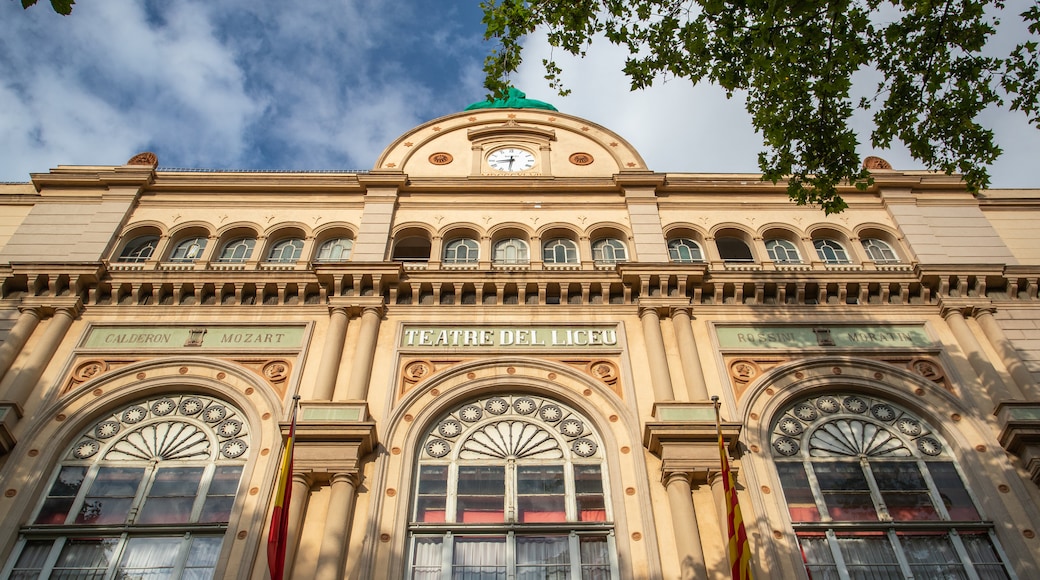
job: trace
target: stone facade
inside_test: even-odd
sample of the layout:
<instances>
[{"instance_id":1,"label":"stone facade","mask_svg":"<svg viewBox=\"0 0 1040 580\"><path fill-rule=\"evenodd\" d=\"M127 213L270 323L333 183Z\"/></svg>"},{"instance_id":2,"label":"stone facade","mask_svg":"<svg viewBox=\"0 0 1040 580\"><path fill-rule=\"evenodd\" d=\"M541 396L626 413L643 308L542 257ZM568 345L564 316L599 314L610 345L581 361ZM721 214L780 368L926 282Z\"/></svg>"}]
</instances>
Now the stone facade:
<instances>
[{"instance_id":1,"label":"stone facade","mask_svg":"<svg viewBox=\"0 0 1040 580\"><path fill-rule=\"evenodd\" d=\"M872 166L874 185L841 191L850 208L835 217L789 202L784 188L753 175L656 173L622 137L587 120L545 109L486 109L446 116L417 127L388 146L370 172L167 171L150 159L121 166L62 166L0 190L0 576L27 578L64 569L112 575L160 569L178 576L266 579L266 541L280 459L295 395L299 398L286 577L319 579L493 577L726 578L729 570L714 403L716 397L758 578L849 577L865 570L877 577L1040 577L1040 386L1040 238L1031 216L1040 210L1040 190L967 192L958 177Z\"/></svg>"}]
</instances>

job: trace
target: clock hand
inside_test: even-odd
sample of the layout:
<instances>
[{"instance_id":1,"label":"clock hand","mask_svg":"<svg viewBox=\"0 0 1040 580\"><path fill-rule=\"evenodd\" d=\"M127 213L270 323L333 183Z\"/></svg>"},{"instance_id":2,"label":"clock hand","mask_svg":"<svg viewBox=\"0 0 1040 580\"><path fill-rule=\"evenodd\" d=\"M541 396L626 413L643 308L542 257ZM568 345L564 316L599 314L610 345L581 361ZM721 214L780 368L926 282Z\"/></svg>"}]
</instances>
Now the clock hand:
<instances>
[{"instance_id":1,"label":"clock hand","mask_svg":"<svg viewBox=\"0 0 1040 580\"><path fill-rule=\"evenodd\" d=\"M512 156L510 156L508 166L511 171L515 158Z\"/></svg>"}]
</instances>

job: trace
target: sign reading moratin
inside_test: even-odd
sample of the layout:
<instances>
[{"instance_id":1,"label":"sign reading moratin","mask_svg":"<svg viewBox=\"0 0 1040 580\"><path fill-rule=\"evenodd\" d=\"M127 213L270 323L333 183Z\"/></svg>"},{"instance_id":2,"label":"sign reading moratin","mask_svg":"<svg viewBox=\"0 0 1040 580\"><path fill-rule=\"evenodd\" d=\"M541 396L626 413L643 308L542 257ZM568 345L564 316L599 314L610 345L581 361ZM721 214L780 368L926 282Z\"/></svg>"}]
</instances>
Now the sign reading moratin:
<instances>
[{"instance_id":1,"label":"sign reading moratin","mask_svg":"<svg viewBox=\"0 0 1040 580\"><path fill-rule=\"evenodd\" d=\"M291 326L113 326L96 326L91 328L81 346L87 348L100 348L126 350L146 348L167 348L220 349L236 348L257 349L293 349L302 347L305 327L301 325Z\"/></svg>"},{"instance_id":2,"label":"sign reading moratin","mask_svg":"<svg viewBox=\"0 0 1040 580\"><path fill-rule=\"evenodd\" d=\"M464 348L483 347L527 348L532 347L612 347L618 345L617 328L613 326L543 326L506 327L496 326L462 326L440 327L406 325L403 330L400 347Z\"/></svg>"},{"instance_id":3,"label":"sign reading moratin","mask_svg":"<svg viewBox=\"0 0 1040 580\"><path fill-rule=\"evenodd\" d=\"M738 349L800 348L811 347L876 348L934 347L935 343L927 335L923 325L884 325L862 326L826 325L804 326L766 326L716 326L716 331L721 349Z\"/></svg>"}]
</instances>

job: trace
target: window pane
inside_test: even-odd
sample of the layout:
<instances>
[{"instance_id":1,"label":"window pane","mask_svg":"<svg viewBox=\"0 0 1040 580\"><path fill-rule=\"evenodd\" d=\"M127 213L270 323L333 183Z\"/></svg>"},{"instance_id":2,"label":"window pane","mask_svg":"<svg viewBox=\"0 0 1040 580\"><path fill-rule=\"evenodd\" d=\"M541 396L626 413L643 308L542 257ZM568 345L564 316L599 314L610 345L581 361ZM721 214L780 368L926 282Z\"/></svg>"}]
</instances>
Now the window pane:
<instances>
[{"instance_id":1,"label":"window pane","mask_svg":"<svg viewBox=\"0 0 1040 580\"><path fill-rule=\"evenodd\" d=\"M35 521L38 524L63 524L66 519L86 474L87 468L79 466L66 466L60 470Z\"/></svg>"},{"instance_id":2,"label":"window pane","mask_svg":"<svg viewBox=\"0 0 1040 580\"><path fill-rule=\"evenodd\" d=\"M76 518L76 523L89 524L112 524L125 522L131 505L140 483L144 470L140 468L101 467Z\"/></svg>"},{"instance_id":3,"label":"window pane","mask_svg":"<svg viewBox=\"0 0 1040 580\"><path fill-rule=\"evenodd\" d=\"M610 580L610 562L607 538L598 536L592 537L585 536L579 539L580 556L582 580Z\"/></svg>"},{"instance_id":4,"label":"window pane","mask_svg":"<svg viewBox=\"0 0 1040 580\"><path fill-rule=\"evenodd\" d=\"M215 469L199 519L199 523L224 523L229 522L242 470L242 466L220 466Z\"/></svg>"},{"instance_id":5,"label":"window pane","mask_svg":"<svg viewBox=\"0 0 1040 580\"><path fill-rule=\"evenodd\" d=\"M793 522L811 522L820 521L820 515L803 465L802 463L777 463L777 468L791 518Z\"/></svg>"},{"instance_id":6,"label":"window pane","mask_svg":"<svg viewBox=\"0 0 1040 580\"><path fill-rule=\"evenodd\" d=\"M110 564L114 559L119 542L117 538L81 538L79 539L66 539L65 543L51 574L51 578L74 578L78 580L99 580L104 577Z\"/></svg>"},{"instance_id":7,"label":"window pane","mask_svg":"<svg viewBox=\"0 0 1040 580\"><path fill-rule=\"evenodd\" d=\"M442 537L417 537L413 541L411 580L439 580L441 575L442 549Z\"/></svg>"},{"instance_id":8,"label":"window pane","mask_svg":"<svg viewBox=\"0 0 1040 580\"><path fill-rule=\"evenodd\" d=\"M192 510L203 472L203 467L193 467L189 468L159 468L156 472L151 488L136 522L144 524L166 524L187 523L191 518Z\"/></svg>"},{"instance_id":9,"label":"window pane","mask_svg":"<svg viewBox=\"0 0 1040 580\"><path fill-rule=\"evenodd\" d=\"M565 579L570 577L570 565L569 538L564 536L530 537L518 536L516 540L517 580Z\"/></svg>"},{"instance_id":10,"label":"window pane","mask_svg":"<svg viewBox=\"0 0 1040 580\"><path fill-rule=\"evenodd\" d=\"M428 465L421 467L419 477L415 519L419 522L446 522L446 506L448 465Z\"/></svg>"},{"instance_id":11,"label":"window pane","mask_svg":"<svg viewBox=\"0 0 1040 580\"><path fill-rule=\"evenodd\" d=\"M11 580L33 579L38 578L44 563L51 550L52 545L52 541L48 540L44 541L32 541L26 542L11 572Z\"/></svg>"},{"instance_id":12,"label":"window pane","mask_svg":"<svg viewBox=\"0 0 1040 580\"><path fill-rule=\"evenodd\" d=\"M1009 577L988 535L984 533L962 533L961 538L976 571L982 580L1001 580Z\"/></svg>"},{"instance_id":13,"label":"window pane","mask_svg":"<svg viewBox=\"0 0 1040 580\"><path fill-rule=\"evenodd\" d=\"M603 491L602 472L600 465L574 465L575 490L577 506L578 521L607 521Z\"/></svg>"},{"instance_id":14,"label":"window pane","mask_svg":"<svg viewBox=\"0 0 1040 580\"><path fill-rule=\"evenodd\" d=\"M815 534L811 535L800 535L799 540L802 555L809 577L815 580L836 580L840 578L828 540L823 534Z\"/></svg>"},{"instance_id":15,"label":"window pane","mask_svg":"<svg viewBox=\"0 0 1040 580\"><path fill-rule=\"evenodd\" d=\"M902 521L927 520L936 520L940 517L933 505L930 492L916 462L871 462L871 469L889 513L893 520Z\"/></svg>"},{"instance_id":16,"label":"window pane","mask_svg":"<svg viewBox=\"0 0 1040 580\"><path fill-rule=\"evenodd\" d=\"M852 579L886 580L901 580L905 577L899 566L897 558L887 537L882 532L863 534L853 537L837 537L838 546L845 562L845 567Z\"/></svg>"},{"instance_id":17,"label":"window pane","mask_svg":"<svg viewBox=\"0 0 1040 580\"><path fill-rule=\"evenodd\" d=\"M517 466L517 489L518 521L526 523L535 522L559 522L566 521L565 487L562 466Z\"/></svg>"},{"instance_id":18,"label":"window pane","mask_svg":"<svg viewBox=\"0 0 1040 580\"><path fill-rule=\"evenodd\" d=\"M960 521L978 521L980 517L953 463L947 462L928 462L928 468L934 483L940 494L940 498L947 510L951 520Z\"/></svg>"},{"instance_id":19,"label":"window pane","mask_svg":"<svg viewBox=\"0 0 1040 580\"><path fill-rule=\"evenodd\" d=\"M947 534L938 534L913 536L901 535L900 540L904 552L915 578L965 579L968 577L958 556Z\"/></svg>"},{"instance_id":20,"label":"window pane","mask_svg":"<svg viewBox=\"0 0 1040 580\"><path fill-rule=\"evenodd\" d=\"M130 538L127 543L117 573L117 578L131 578L143 580L156 580L172 578L184 542L183 538Z\"/></svg>"},{"instance_id":21,"label":"window pane","mask_svg":"<svg viewBox=\"0 0 1040 580\"><path fill-rule=\"evenodd\" d=\"M222 542L222 537L194 537L192 539L182 579L203 580L212 578L214 569L217 564Z\"/></svg>"},{"instance_id":22,"label":"window pane","mask_svg":"<svg viewBox=\"0 0 1040 580\"><path fill-rule=\"evenodd\" d=\"M876 509L871 498L868 484L859 463L814 463L813 467L829 514L836 521L874 521L878 519Z\"/></svg>"},{"instance_id":23,"label":"window pane","mask_svg":"<svg viewBox=\"0 0 1040 580\"><path fill-rule=\"evenodd\" d=\"M505 488L504 475L505 471L503 466L459 466L458 474L456 521L464 523L495 522L504 522L504 498Z\"/></svg>"},{"instance_id":24,"label":"window pane","mask_svg":"<svg viewBox=\"0 0 1040 580\"><path fill-rule=\"evenodd\" d=\"M471 537L462 537L454 539L454 551L452 563L452 578L460 580L504 580L506 576L506 564L505 557L506 553L505 538L501 537L476 538Z\"/></svg>"}]
</instances>

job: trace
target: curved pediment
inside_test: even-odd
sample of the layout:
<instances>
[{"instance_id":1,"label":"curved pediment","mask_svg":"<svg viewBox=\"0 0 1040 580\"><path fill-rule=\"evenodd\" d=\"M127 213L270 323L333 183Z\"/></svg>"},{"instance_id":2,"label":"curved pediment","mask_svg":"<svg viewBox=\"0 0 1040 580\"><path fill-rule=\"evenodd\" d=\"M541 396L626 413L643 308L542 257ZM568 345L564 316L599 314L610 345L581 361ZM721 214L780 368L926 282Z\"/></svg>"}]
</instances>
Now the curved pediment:
<instances>
[{"instance_id":1,"label":"curved pediment","mask_svg":"<svg viewBox=\"0 0 1040 580\"><path fill-rule=\"evenodd\" d=\"M374 169L401 171L410 177L442 177L455 178L478 177L608 177L627 171L646 171L645 162L629 143L612 131L586 120L554 111L534 109L481 109L461 112L430 121L401 136L381 154ZM498 156L487 159L498 151Z\"/></svg>"}]
</instances>

